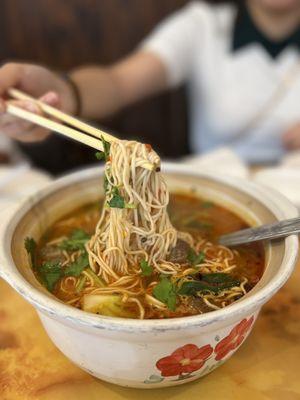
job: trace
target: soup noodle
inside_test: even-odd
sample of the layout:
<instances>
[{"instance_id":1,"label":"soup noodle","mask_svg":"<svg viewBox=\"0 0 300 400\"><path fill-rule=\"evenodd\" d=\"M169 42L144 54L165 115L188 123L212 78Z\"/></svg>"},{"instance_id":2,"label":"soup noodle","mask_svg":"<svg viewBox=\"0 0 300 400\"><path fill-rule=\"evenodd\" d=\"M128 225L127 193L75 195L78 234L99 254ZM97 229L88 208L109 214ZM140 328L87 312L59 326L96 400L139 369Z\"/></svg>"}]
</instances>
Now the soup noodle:
<instances>
[{"instance_id":1,"label":"soup noodle","mask_svg":"<svg viewBox=\"0 0 300 400\"><path fill-rule=\"evenodd\" d=\"M59 250L61 276L54 288L54 293L68 303L88 311L109 315L144 318L160 318L194 314L221 308L242 297L253 285L246 274L237 273L238 267L241 257L238 251L215 244L203 237L198 230L186 232L177 231L170 220L167 209L169 202L169 192L159 169L160 159L150 146L133 141L116 141L107 148L104 184L105 196L103 208L94 233L90 239L73 239L72 246L64 246L68 237L62 236L48 242L46 246ZM74 266L78 266L87 253L89 264L78 273ZM153 170L145 169L145 165L157 166ZM83 247L76 247L74 243L84 243ZM68 272L74 270L73 276Z\"/></svg>"}]
</instances>

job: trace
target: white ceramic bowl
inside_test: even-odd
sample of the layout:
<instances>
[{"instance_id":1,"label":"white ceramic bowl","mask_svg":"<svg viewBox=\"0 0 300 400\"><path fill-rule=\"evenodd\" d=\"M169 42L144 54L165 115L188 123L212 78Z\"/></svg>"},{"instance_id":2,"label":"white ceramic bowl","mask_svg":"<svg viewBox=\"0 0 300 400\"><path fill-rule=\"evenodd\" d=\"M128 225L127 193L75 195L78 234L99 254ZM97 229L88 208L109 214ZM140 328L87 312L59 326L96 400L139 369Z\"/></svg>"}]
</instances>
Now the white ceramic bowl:
<instances>
[{"instance_id":1,"label":"white ceramic bowl","mask_svg":"<svg viewBox=\"0 0 300 400\"><path fill-rule=\"evenodd\" d=\"M31 236L37 240L50 225L69 211L99 198L102 186L101 182L103 170L99 168L92 168L65 177L54 182L18 207L11 215L1 215L0 254L1 276L27 300L35 307L48 334L57 347L71 360L80 367L98 378L123 386L143 388L153 388L177 385L194 380L210 372L232 356L248 335L263 304L271 298L290 276L296 261L298 249L298 238L294 235L266 246L266 268L262 279L252 291L231 306L205 314L183 318L145 321L106 317L90 314L63 304L43 288L35 278L29 266L27 254L24 249L24 237ZM254 225L297 216L296 208L287 200L279 194L246 181L205 174L181 165L163 164L163 170L171 191L193 191L232 210Z\"/></svg>"}]
</instances>

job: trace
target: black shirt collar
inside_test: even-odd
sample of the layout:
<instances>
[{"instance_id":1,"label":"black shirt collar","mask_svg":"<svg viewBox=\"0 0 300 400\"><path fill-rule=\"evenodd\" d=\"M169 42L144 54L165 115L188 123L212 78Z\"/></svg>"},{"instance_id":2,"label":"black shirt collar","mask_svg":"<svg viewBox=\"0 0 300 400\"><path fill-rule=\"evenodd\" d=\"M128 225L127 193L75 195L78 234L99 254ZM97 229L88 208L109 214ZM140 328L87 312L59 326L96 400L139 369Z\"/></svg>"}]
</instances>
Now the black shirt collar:
<instances>
[{"instance_id":1,"label":"black shirt collar","mask_svg":"<svg viewBox=\"0 0 300 400\"><path fill-rule=\"evenodd\" d=\"M256 27L254 22L246 6L244 5L240 5L237 14L234 25L233 34L232 49L234 52L253 43L258 43L269 53L272 58L276 58L286 47L293 46L297 47L300 51L300 27L293 33L287 38L281 41L273 41L265 36L266 35Z\"/></svg>"}]
</instances>

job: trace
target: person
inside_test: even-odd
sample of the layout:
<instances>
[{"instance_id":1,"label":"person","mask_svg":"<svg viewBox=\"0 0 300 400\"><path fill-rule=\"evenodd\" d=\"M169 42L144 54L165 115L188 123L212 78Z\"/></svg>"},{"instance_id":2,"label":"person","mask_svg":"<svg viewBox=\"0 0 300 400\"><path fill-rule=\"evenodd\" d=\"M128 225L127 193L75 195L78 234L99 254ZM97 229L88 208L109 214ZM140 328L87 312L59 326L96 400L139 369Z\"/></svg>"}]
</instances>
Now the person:
<instances>
[{"instance_id":1,"label":"person","mask_svg":"<svg viewBox=\"0 0 300 400\"><path fill-rule=\"evenodd\" d=\"M300 28L300 2L296 0L249 0L236 3L209 4L203 1L193 1L161 23L140 45L131 55L108 67L94 66L82 66L70 72L67 79L43 66L13 63L4 64L0 70L0 132L12 138L23 141L41 141L50 133L43 129L5 114L4 94L11 87L17 87L49 104L86 119L98 119L106 117L142 99L186 82L188 89L191 122L190 145L195 153L205 152L223 146L229 146L250 163L276 162L289 150L300 149L300 109L298 105L300 94ZM20 106L39 114L39 109L31 102L16 102Z\"/></svg>"}]
</instances>

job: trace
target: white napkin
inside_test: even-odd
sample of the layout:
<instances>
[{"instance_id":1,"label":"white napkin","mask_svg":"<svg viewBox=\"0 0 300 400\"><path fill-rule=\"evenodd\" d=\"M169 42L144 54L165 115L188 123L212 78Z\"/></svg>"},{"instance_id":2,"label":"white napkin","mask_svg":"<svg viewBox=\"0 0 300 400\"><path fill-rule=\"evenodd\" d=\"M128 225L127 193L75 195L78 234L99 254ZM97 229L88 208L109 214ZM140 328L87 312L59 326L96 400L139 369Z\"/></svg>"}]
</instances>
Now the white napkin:
<instances>
[{"instance_id":1,"label":"white napkin","mask_svg":"<svg viewBox=\"0 0 300 400\"><path fill-rule=\"evenodd\" d=\"M233 176L241 178L249 178L249 170L244 162L230 149L226 147L222 147L214 151L207 153L203 155L194 155L183 158L182 161L185 164L196 167L198 169L203 171L219 173L221 175L226 175Z\"/></svg>"},{"instance_id":2,"label":"white napkin","mask_svg":"<svg viewBox=\"0 0 300 400\"><path fill-rule=\"evenodd\" d=\"M279 166L275 168L263 168L257 172L252 173L248 166L229 148L222 148L203 155L190 156L183 159L183 163L193 166L200 170L217 173L224 176L225 175L248 179L252 180L260 184L276 190L280 192L292 202L300 209L300 151L291 153L284 157Z\"/></svg>"},{"instance_id":3,"label":"white napkin","mask_svg":"<svg viewBox=\"0 0 300 400\"><path fill-rule=\"evenodd\" d=\"M262 184L278 191L288 198L292 202L300 209L300 151L296 151L287 154L282 160L278 167L272 168L266 168L254 174L253 179L261 184Z\"/></svg>"},{"instance_id":4,"label":"white napkin","mask_svg":"<svg viewBox=\"0 0 300 400\"><path fill-rule=\"evenodd\" d=\"M300 209L300 167L298 168L280 166L275 168L267 168L260 171L254 174L253 179L256 182L271 188L278 191L288 198L296 207Z\"/></svg>"},{"instance_id":5,"label":"white napkin","mask_svg":"<svg viewBox=\"0 0 300 400\"><path fill-rule=\"evenodd\" d=\"M28 164L19 164L19 165L10 167L2 166L0 168L0 212L14 205L16 205L25 198L34 193L38 190L47 185L50 180L50 176L37 170L32 170Z\"/></svg>"}]
</instances>

